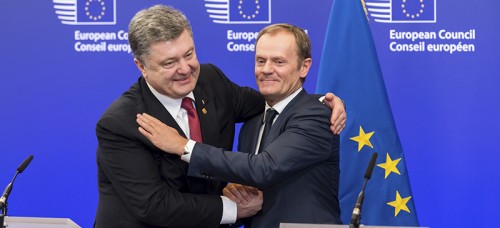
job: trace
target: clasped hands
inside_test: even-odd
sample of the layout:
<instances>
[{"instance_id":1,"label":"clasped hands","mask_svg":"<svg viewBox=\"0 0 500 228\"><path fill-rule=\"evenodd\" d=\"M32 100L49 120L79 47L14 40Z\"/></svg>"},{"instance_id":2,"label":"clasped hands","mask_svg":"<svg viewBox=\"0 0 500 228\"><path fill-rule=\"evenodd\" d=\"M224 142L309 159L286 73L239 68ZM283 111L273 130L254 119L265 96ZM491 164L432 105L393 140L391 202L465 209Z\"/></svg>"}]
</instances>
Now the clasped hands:
<instances>
[{"instance_id":1,"label":"clasped hands","mask_svg":"<svg viewBox=\"0 0 500 228\"><path fill-rule=\"evenodd\" d=\"M139 125L139 131L157 147L162 150L168 153L181 155L184 154L184 147L188 140L180 135L175 129L163 123L159 120L145 113L137 115L137 122ZM248 186L244 186L239 184L235 184L231 183L223 189L223 194L231 200L235 202L237 206L237 219L253 216L262 209L263 193L256 188Z\"/></svg>"},{"instance_id":2,"label":"clasped hands","mask_svg":"<svg viewBox=\"0 0 500 228\"><path fill-rule=\"evenodd\" d=\"M223 195L227 197L233 201L237 204L237 217L238 219L252 216L262 209L263 197L263 192L254 187L241 185L242 184L229 183L223 190Z\"/></svg>"}]
</instances>

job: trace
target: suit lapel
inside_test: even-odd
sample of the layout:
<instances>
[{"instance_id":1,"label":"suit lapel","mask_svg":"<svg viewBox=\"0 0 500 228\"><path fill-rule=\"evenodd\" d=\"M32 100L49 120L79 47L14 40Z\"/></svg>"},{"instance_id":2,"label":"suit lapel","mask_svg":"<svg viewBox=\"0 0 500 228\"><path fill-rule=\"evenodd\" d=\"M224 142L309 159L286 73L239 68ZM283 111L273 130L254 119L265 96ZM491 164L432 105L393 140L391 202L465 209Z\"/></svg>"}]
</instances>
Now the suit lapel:
<instances>
[{"instance_id":1,"label":"suit lapel","mask_svg":"<svg viewBox=\"0 0 500 228\"><path fill-rule=\"evenodd\" d=\"M203 141L205 144L218 145L219 139L219 135L217 131L218 127L217 114L215 104L212 100L215 99L203 89L203 84L198 83L193 91L197 113L199 118L202 132ZM145 105L146 112L169 126L175 128L184 138L186 136L175 120L150 90L145 80L142 77L139 82Z\"/></svg>"},{"instance_id":2,"label":"suit lapel","mask_svg":"<svg viewBox=\"0 0 500 228\"><path fill-rule=\"evenodd\" d=\"M303 88L302 91L287 104L285 108L279 115L276 120L273 124L268 136L265 144L266 146L276 139L284 130L290 115L293 113L291 109L293 109L296 104L301 102L304 99L308 97L308 93Z\"/></svg>"},{"instance_id":3,"label":"suit lapel","mask_svg":"<svg viewBox=\"0 0 500 228\"><path fill-rule=\"evenodd\" d=\"M217 113L215 105L213 101L214 99L212 95L207 93L204 89L203 84L197 85L193 91L195 97L195 101L197 113L200 121L201 130L202 130L203 143L211 145L218 145L219 139L219 134L217 131L219 128L217 118Z\"/></svg>"},{"instance_id":4,"label":"suit lapel","mask_svg":"<svg viewBox=\"0 0 500 228\"><path fill-rule=\"evenodd\" d=\"M204 144L213 145L219 145L219 135L218 130L219 128L217 118L217 114L213 95L207 93L204 88L204 84L199 81L193 92L195 99L195 104L199 120L202 133L202 139ZM190 191L195 193L212 194L221 194L218 192L221 185L221 183L217 181L197 178L192 177L188 177L188 184L190 187Z\"/></svg>"},{"instance_id":5,"label":"suit lapel","mask_svg":"<svg viewBox=\"0 0 500 228\"><path fill-rule=\"evenodd\" d=\"M255 153L259 137L260 129L262 125L263 121L263 113L253 118L247 122L242 126L240 135L239 140L239 150L242 152L251 153Z\"/></svg>"},{"instance_id":6,"label":"suit lapel","mask_svg":"<svg viewBox=\"0 0 500 228\"><path fill-rule=\"evenodd\" d=\"M179 126L175 120L156 97L154 95L150 90L145 80L142 77L139 82L144 101L146 108L146 112L152 116L158 119L169 126L174 128L184 137L186 137L184 133Z\"/></svg>"},{"instance_id":7,"label":"suit lapel","mask_svg":"<svg viewBox=\"0 0 500 228\"><path fill-rule=\"evenodd\" d=\"M263 122L264 115L263 113L258 116L252 119L247 123L246 123L242 129L242 137L240 137L240 148L243 152L254 153L256 149L261 127ZM288 117L293 114L290 109L302 100L308 96L308 95L304 88L296 97L289 102L285 108L279 115L276 120L273 124L265 143L264 147L268 145L278 137L284 130Z\"/></svg>"},{"instance_id":8,"label":"suit lapel","mask_svg":"<svg viewBox=\"0 0 500 228\"><path fill-rule=\"evenodd\" d=\"M218 188L219 182L211 181L210 182L204 179L187 176L188 163L181 160L178 156L165 153L162 153L163 157L162 168L164 173L161 175L168 177L173 175L176 169L171 166L174 165L178 168L175 175L182 176L182 180L186 180L185 184L180 187L175 187L180 190L200 194L216 194ZM169 126L174 128L184 137L186 137L184 133L175 120L156 97L151 92L144 79L140 80L141 88L146 106L146 112L147 112ZM216 115L215 108L210 108L211 106L202 105L203 103L207 104L208 96L204 95L197 85L194 92L195 96L197 110L202 130L202 134L204 142L207 140L213 140L213 138L218 136L208 130L212 129L208 125L209 122L212 126L217 122L208 118L203 113L203 107L207 110L212 109L215 117Z\"/></svg>"},{"instance_id":9,"label":"suit lapel","mask_svg":"<svg viewBox=\"0 0 500 228\"><path fill-rule=\"evenodd\" d=\"M253 134L252 135L252 148L251 153L255 153L257 149L257 145L260 134L260 130L263 126L264 118L264 113L262 113L256 118L254 119L258 120L256 123L252 124L256 128L252 129Z\"/></svg>"}]
</instances>

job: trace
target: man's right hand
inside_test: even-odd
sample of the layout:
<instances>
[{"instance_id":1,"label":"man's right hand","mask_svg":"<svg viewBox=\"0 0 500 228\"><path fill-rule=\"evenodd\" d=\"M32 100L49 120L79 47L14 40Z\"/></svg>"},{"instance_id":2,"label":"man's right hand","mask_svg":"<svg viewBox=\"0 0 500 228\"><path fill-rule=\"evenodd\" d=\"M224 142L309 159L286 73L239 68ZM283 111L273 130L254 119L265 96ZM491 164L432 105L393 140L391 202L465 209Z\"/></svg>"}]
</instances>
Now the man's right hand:
<instances>
[{"instance_id":1,"label":"man's right hand","mask_svg":"<svg viewBox=\"0 0 500 228\"><path fill-rule=\"evenodd\" d=\"M184 147L188 141L187 139L179 135L179 133L173 128L165 124L156 118L146 113L137 114L136 118L137 117L136 121L139 125L138 130L157 147L167 153L176 154L180 156L184 154Z\"/></svg>"},{"instance_id":2,"label":"man's right hand","mask_svg":"<svg viewBox=\"0 0 500 228\"><path fill-rule=\"evenodd\" d=\"M259 211L262 209L263 198L263 194L260 190L257 195L252 195L251 200L245 205L241 204L237 204L237 219L245 218L250 217L254 215Z\"/></svg>"},{"instance_id":3,"label":"man's right hand","mask_svg":"<svg viewBox=\"0 0 500 228\"><path fill-rule=\"evenodd\" d=\"M250 186L240 185L242 184L229 183L223 190L223 195L227 197L231 200L238 204L242 204L245 205L251 200L253 195L257 195L258 193L258 189L254 187Z\"/></svg>"},{"instance_id":4,"label":"man's right hand","mask_svg":"<svg viewBox=\"0 0 500 228\"><path fill-rule=\"evenodd\" d=\"M229 184L224 190L224 195L230 199L237 203L237 219L245 218L250 217L254 215L262 209L263 197L263 193L257 189L253 187L236 184Z\"/></svg>"}]
</instances>

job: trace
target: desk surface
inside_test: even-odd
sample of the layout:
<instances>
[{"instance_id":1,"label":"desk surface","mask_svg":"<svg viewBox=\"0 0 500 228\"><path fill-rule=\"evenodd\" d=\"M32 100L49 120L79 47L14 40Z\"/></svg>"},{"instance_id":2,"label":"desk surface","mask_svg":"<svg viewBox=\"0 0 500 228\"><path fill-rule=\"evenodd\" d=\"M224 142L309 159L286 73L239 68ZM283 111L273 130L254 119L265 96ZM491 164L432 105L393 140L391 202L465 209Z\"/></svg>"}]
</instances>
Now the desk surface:
<instances>
[{"instance_id":1,"label":"desk surface","mask_svg":"<svg viewBox=\"0 0 500 228\"><path fill-rule=\"evenodd\" d=\"M80 228L80 226L75 223L70 219L66 218L52 218L30 217L18 217L6 216L4 223L6 224L6 228Z\"/></svg>"}]
</instances>

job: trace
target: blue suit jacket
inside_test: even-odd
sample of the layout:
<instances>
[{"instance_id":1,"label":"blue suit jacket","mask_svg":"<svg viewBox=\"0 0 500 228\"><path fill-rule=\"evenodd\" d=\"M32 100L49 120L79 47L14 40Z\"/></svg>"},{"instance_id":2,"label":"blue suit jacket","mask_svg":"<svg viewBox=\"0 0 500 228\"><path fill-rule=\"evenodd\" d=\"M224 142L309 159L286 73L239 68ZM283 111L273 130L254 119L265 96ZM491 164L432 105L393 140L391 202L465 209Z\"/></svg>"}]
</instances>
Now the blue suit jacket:
<instances>
[{"instance_id":1,"label":"blue suit jacket","mask_svg":"<svg viewBox=\"0 0 500 228\"><path fill-rule=\"evenodd\" d=\"M239 150L247 153L226 151L210 146L197 143L194 148L188 171L188 175L218 180L223 180L258 187L264 191L264 201L262 210L252 220L252 227L278 227L280 223L341 223L338 196L339 172L339 137L332 134L329 128L330 110L315 98L309 95L303 90L289 103L273 124L262 153L254 155L260 128L262 124L262 114L245 123L241 130L239 140Z\"/></svg>"}]
</instances>

